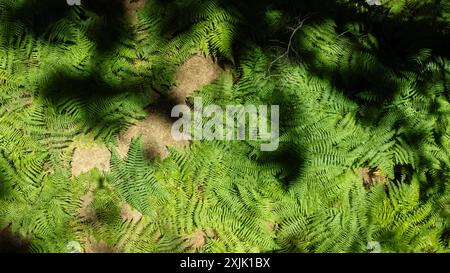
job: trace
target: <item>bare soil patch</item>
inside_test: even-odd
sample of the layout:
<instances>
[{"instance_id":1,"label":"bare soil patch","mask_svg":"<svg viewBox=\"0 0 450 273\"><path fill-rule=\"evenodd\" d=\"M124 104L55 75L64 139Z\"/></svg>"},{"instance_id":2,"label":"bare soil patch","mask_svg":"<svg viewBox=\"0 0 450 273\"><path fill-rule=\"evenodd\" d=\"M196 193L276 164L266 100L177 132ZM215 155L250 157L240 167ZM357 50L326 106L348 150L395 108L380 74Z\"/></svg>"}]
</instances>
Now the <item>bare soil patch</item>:
<instances>
[{"instance_id":1,"label":"bare soil patch","mask_svg":"<svg viewBox=\"0 0 450 273\"><path fill-rule=\"evenodd\" d=\"M186 104L186 99L195 91L200 89L204 86L211 83L218 78L223 71L221 67L213 61L211 57L206 57L200 54L194 54L189 58L177 69L176 76L176 85L172 87L169 93L169 97L178 104Z\"/></svg>"},{"instance_id":2,"label":"bare soil patch","mask_svg":"<svg viewBox=\"0 0 450 273\"><path fill-rule=\"evenodd\" d=\"M207 234L202 230L198 230L193 233L187 236L185 236L184 240L186 249L198 250L199 249L205 245L206 245L207 241Z\"/></svg>"},{"instance_id":3,"label":"bare soil patch","mask_svg":"<svg viewBox=\"0 0 450 273\"><path fill-rule=\"evenodd\" d=\"M81 197L81 206L78 212L80 217L83 221L90 222L92 223L97 221L97 218L95 209L88 206L93 202L94 197L92 192L88 192L87 194Z\"/></svg>"},{"instance_id":4,"label":"bare soil patch","mask_svg":"<svg viewBox=\"0 0 450 273\"><path fill-rule=\"evenodd\" d=\"M362 178L364 187L367 189L369 189L374 186L378 184L386 183L387 179L387 177L383 175L381 170L377 168L372 168L364 167L359 170L360 177Z\"/></svg>"},{"instance_id":5,"label":"bare soil patch","mask_svg":"<svg viewBox=\"0 0 450 273\"><path fill-rule=\"evenodd\" d=\"M110 152L106 147L98 146L92 147L77 147L74 152L72 159L71 165L72 169L72 176L77 176L83 173L89 172L92 168L97 168L102 171L110 171L110 162L111 156Z\"/></svg>"},{"instance_id":6,"label":"bare soil patch","mask_svg":"<svg viewBox=\"0 0 450 273\"><path fill-rule=\"evenodd\" d=\"M177 69L176 76L176 85L170 89L168 96L165 100L160 99L158 105L150 107L149 116L145 119L132 126L124 133L119 138L118 152L121 157L125 157L129 147L132 138L141 136L144 143L144 148L147 158L151 159L157 157L164 159L169 155L168 147L181 148L185 148L189 146L189 141L175 141L171 135L171 129L174 121L170 116L170 110L172 106L179 104L186 104L186 99L195 91L200 89L204 86L211 83L219 77L223 70L211 58L198 54L193 55Z\"/></svg>"},{"instance_id":7,"label":"bare soil patch","mask_svg":"<svg viewBox=\"0 0 450 273\"><path fill-rule=\"evenodd\" d=\"M126 156L132 139L138 136L141 136L144 146L144 150L146 158L151 159L158 157L164 160L169 154L168 147L183 148L189 145L189 141L176 141L172 138L171 133L172 122L171 118L163 113L156 111L153 109L149 111L149 116L145 119L132 126L123 134L119 138L118 153L123 158Z\"/></svg>"},{"instance_id":8,"label":"bare soil patch","mask_svg":"<svg viewBox=\"0 0 450 273\"><path fill-rule=\"evenodd\" d=\"M133 208L128 204L126 203L122 203L121 206L121 211L120 213L123 220L129 222L136 224L137 223L142 219L143 215L137 210Z\"/></svg>"}]
</instances>

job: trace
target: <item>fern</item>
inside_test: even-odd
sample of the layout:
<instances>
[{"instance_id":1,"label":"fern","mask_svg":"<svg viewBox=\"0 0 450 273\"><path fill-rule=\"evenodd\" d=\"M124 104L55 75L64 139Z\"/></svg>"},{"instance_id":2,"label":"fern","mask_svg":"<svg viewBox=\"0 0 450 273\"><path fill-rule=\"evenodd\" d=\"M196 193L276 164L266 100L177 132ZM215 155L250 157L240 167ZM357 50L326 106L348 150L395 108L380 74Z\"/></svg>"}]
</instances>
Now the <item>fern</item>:
<instances>
[{"instance_id":1,"label":"fern","mask_svg":"<svg viewBox=\"0 0 450 273\"><path fill-rule=\"evenodd\" d=\"M449 6L445 1L382 1L381 7L373 7L365 1L337 0L324 7L324 1L246 1L150 1L132 19L126 16L112 20L112 15L90 4L80 7L69 7L62 2L45 1L56 13L46 18L35 16L43 6L41 1L20 1L0 0L0 230L7 226L30 240L30 252L67 252L72 241L79 242L86 252L367 252L371 241L379 242L382 252L448 252L450 223L449 177L450 163L449 99L450 65L444 42L448 38ZM194 141L185 151L169 147L170 155L164 160L146 160L144 154L145 146L140 138L133 139L126 157L121 159L116 149L118 135L147 114L146 108L156 106L174 83L177 66L195 52L200 52L229 67L217 80L195 92L206 104L229 105L280 105L280 148L272 153L262 152L259 141ZM111 170L102 172L95 169L74 178L70 173L73 150L81 138L94 139L111 149ZM389 26L397 25L401 31L407 23L418 27L418 42L390 32ZM429 12L437 2L441 3L439 9Z\"/></svg>"}]
</instances>

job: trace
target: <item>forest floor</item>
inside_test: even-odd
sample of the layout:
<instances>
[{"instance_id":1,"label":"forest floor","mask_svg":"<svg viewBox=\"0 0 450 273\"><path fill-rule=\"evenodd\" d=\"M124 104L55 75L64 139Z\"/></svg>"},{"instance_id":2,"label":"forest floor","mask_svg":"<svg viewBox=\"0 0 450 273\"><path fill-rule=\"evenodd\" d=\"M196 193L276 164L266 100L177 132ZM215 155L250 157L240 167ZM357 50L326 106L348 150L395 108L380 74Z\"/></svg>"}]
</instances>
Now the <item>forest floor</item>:
<instances>
[{"instance_id":1,"label":"forest floor","mask_svg":"<svg viewBox=\"0 0 450 273\"><path fill-rule=\"evenodd\" d=\"M175 141L171 135L171 129L174 121L170 116L171 108L175 105L185 105L188 97L195 91L212 82L218 78L222 70L210 57L206 57L196 54L191 57L177 69L176 78L176 85L171 88L169 92L168 98L159 98L158 103L154 106L150 107L147 118L130 127L125 133L120 136L118 148L119 154L123 157L125 157L132 139L140 135L144 144L144 150L147 158L150 159L157 157L164 159L169 155L168 147L183 148L189 146L189 141Z\"/></svg>"},{"instance_id":2,"label":"forest floor","mask_svg":"<svg viewBox=\"0 0 450 273\"><path fill-rule=\"evenodd\" d=\"M147 159L157 158L164 159L169 155L168 147L181 148L189 147L189 141L175 141L171 136L171 129L174 121L170 116L171 107L178 104L186 104L186 99L195 91L212 82L217 79L223 70L210 57L206 57L199 54L194 54L176 70L176 83L170 90L167 98L158 98L156 104L152 105L148 110L148 117L132 126L120 135L117 149L120 156L125 157L132 139L141 135L144 145L144 149ZM102 171L109 171L111 154L105 145L95 143L91 145L77 144L72 160L72 175L77 176L94 168L97 168Z\"/></svg>"},{"instance_id":3,"label":"forest floor","mask_svg":"<svg viewBox=\"0 0 450 273\"><path fill-rule=\"evenodd\" d=\"M171 135L171 129L174 121L170 116L171 107L178 104L185 105L187 99L197 90L217 79L224 70L210 58L199 54L194 54L178 67L176 74L176 83L169 91L167 99L159 97L154 105L150 106L147 117L129 128L119 136L119 140L117 150L121 157L126 157L131 140L136 137L141 136L143 141L145 154L147 158L151 159L157 157L164 160L169 154L168 146L180 149L188 147L190 143L189 141L175 141ZM76 176L89 171L94 168L104 171L110 171L110 165L111 153L105 145L94 141L90 142L88 140L88 144L76 144L77 148L75 149L71 164L72 168L72 176ZM81 207L79 211L79 216L83 221L96 222L96 212L90 205L93 200L93 195L91 191L81 198ZM85 240L84 247L85 252L118 252L119 250L102 242L97 242L92 236L88 236ZM129 221L135 223L139 222L142 216L139 212L131 208L127 203L121 204L121 215L124 221ZM83 139L80 143L87 142Z\"/></svg>"},{"instance_id":4,"label":"forest floor","mask_svg":"<svg viewBox=\"0 0 450 273\"><path fill-rule=\"evenodd\" d=\"M119 135L117 149L120 157L126 157L132 138L140 136L143 140L145 156L149 159L164 159L169 156L168 147L183 149L190 145L190 141L175 141L170 134L174 120L170 115L171 110L174 105L186 105L186 100L196 91L216 80L223 71L221 67L213 61L211 57L206 57L201 54L194 54L176 69L175 85L171 87L166 98L158 94L154 104L147 109L147 117L133 125ZM74 144L75 150L71 162L72 174L73 178L96 168L101 171L110 171L111 154L106 145L91 139L87 136L82 136ZM79 217L84 221L95 223L97 218L95 209L90 206L93 200L93 192L90 191L80 199L81 206L78 212ZM82 241L85 252L117 252L121 250L116 247L108 245L104 242L98 242L91 235L87 235ZM120 205L122 220L137 223L143 216L124 202ZM136 11L144 6L146 0L123 0L123 5L126 15L133 18Z\"/></svg>"}]
</instances>

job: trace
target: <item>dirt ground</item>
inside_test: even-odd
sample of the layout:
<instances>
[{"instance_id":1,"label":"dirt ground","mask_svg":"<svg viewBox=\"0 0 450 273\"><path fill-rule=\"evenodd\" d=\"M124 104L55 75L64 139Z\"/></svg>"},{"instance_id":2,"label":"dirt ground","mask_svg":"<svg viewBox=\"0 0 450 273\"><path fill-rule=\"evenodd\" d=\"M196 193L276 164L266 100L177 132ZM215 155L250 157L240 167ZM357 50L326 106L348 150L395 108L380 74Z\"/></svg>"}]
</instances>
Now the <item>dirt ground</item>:
<instances>
[{"instance_id":1,"label":"dirt ground","mask_svg":"<svg viewBox=\"0 0 450 273\"><path fill-rule=\"evenodd\" d=\"M71 164L72 170L72 176L77 176L90 170L94 168L97 168L102 171L110 171L110 162L111 156L110 152L106 147L98 146L93 147L79 147L75 149L72 160Z\"/></svg>"},{"instance_id":2,"label":"dirt ground","mask_svg":"<svg viewBox=\"0 0 450 273\"><path fill-rule=\"evenodd\" d=\"M196 54L192 56L183 64L177 69L176 76L176 85L172 87L169 93L170 99L178 104L186 104L186 98L190 96L195 91L206 85L211 83L218 78L223 71L220 66L213 61L211 57L205 57L200 54Z\"/></svg>"},{"instance_id":3,"label":"dirt ground","mask_svg":"<svg viewBox=\"0 0 450 273\"><path fill-rule=\"evenodd\" d=\"M365 167L360 169L359 168L359 173L364 185L366 189L369 189L374 186L378 184L385 183L388 179L387 177L383 175L381 170L377 168L371 168Z\"/></svg>"},{"instance_id":4,"label":"dirt ground","mask_svg":"<svg viewBox=\"0 0 450 273\"><path fill-rule=\"evenodd\" d=\"M185 236L184 240L186 249L198 250L199 249L204 246L207 242L207 234L202 230L197 230L192 234L188 236Z\"/></svg>"},{"instance_id":5,"label":"dirt ground","mask_svg":"<svg viewBox=\"0 0 450 273\"><path fill-rule=\"evenodd\" d=\"M122 158L126 156L130 143L132 138L141 135L144 143L144 148L147 158L151 159L157 157L164 159L169 155L169 151L167 147L184 148L189 146L189 141L175 141L171 135L171 130L174 120L171 119L170 114L171 106L178 104L186 104L186 99L195 91L217 79L222 71L222 70L210 57L206 57L196 53L177 69L176 76L176 85L172 87L169 93L168 101L161 101L160 105L150 108L148 117L135 125L130 127L126 132L119 137L118 151Z\"/></svg>"},{"instance_id":6,"label":"dirt ground","mask_svg":"<svg viewBox=\"0 0 450 273\"><path fill-rule=\"evenodd\" d=\"M142 219L143 215L137 210L132 208L129 204L125 203L122 203L121 205L121 209L120 213L123 220L136 224L137 223Z\"/></svg>"},{"instance_id":7,"label":"dirt ground","mask_svg":"<svg viewBox=\"0 0 450 273\"><path fill-rule=\"evenodd\" d=\"M141 136L143 141L145 154L148 159L158 158L165 159L169 154L168 147L181 148L185 148L189 146L189 141L175 141L171 135L171 129L174 121L170 116L171 107L177 104L186 104L186 99L195 91L217 79L223 70L210 58L197 54L191 57L177 69L176 76L176 85L170 89L168 101L171 103L162 100L156 105L149 108L147 118L130 127L127 131L123 133L119 136L118 150L120 157L125 157L128 151L132 138ZM71 165L72 169L72 175L77 176L94 168L97 168L102 171L109 171L111 154L107 148L100 145L89 147L78 147L75 149Z\"/></svg>"},{"instance_id":8,"label":"dirt ground","mask_svg":"<svg viewBox=\"0 0 450 273\"><path fill-rule=\"evenodd\" d=\"M176 78L176 85L171 88L168 98L160 98L156 105L151 106L148 112L148 117L132 126L125 132L119 136L118 151L120 156L125 157L128 151L132 138L141 136L144 144L144 149L147 158L153 158L158 157L162 159L166 158L169 154L168 147L181 148L189 147L189 141L175 141L171 135L171 129L174 121L170 116L171 107L177 104L186 104L186 99L195 91L217 79L222 71L222 70L211 58L196 54L192 56L183 64L177 69ZM109 151L104 145L95 144L93 145L77 145L75 149L71 164L72 168L72 175L77 176L94 168L97 168L102 171L109 171L111 155ZM91 192L81 198L81 206L78 213L80 218L84 221L95 223L97 219L95 210L89 206L92 202L94 197ZM105 243L96 241L93 237L88 237L83 247L85 252L93 252L97 253L108 252L118 252L116 248ZM123 220L133 223L138 223L142 218L142 214L125 203L122 203L120 213ZM199 231L185 239L189 248L198 248L205 244L206 236L203 232Z\"/></svg>"},{"instance_id":9,"label":"dirt ground","mask_svg":"<svg viewBox=\"0 0 450 273\"><path fill-rule=\"evenodd\" d=\"M97 217L95 209L94 209L88 206L93 202L94 198L93 194L94 193L90 192L85 195L81 197L81 206L78 212L79 217L84 221L93 223L97 221Z\"/></svg>"},{"instance_id":10,"label":"dirt ground","mask_svg":"<svg viewBox=\"0 0 450 273\"><path fill-rule=\"evenodd\" d=\"M78 211L78 217L83 221L88 222L94 226L98 221L95 209L90 206L94 199L93 193L89 192L81 198L81 205ZM120 251L118 246L114 246L110 245L105 242L101 241L97 241L93 236L86 236L86 240L83 247L85 253L115 253ZM134 224L136 224L142 219L143 215L137 210L133 208L127 203L124 202L120 204L120 215L124 222L125 221Z\"/></svg>"}]
</instances>

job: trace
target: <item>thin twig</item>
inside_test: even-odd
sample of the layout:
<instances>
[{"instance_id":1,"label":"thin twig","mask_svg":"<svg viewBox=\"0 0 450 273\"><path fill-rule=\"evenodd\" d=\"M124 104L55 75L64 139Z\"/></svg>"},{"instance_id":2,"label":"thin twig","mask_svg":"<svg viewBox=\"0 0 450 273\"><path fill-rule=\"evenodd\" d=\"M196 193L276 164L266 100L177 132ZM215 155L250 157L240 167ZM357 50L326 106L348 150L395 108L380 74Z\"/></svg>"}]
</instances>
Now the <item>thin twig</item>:
<instances>
[{"instance_id":1,"label":"thin twig","mask_svg":"<svg viewBox=\"0 0 450 273\"><path fill-rule=\"evenodd\" d=\"M266 74L269 73L273 65L281 59L286 56L289 56L290 50L291 52L292 42L294 37L298 30L300 30L303 26L306 20L310 18L308 17L307 17L302 20L299 23L295 28L292 28L293 31L292 32L290 36L289 42L288 42L286 51L281 55L275 59L275 60L270 63Z\"/></svg>"},{"instance_id":2,"label":"thin twig","mask_svg":"<svg viewBox=\"0 0 450 273\"><path fill-rule=\"evenodd\" d=\"M350 30L346 30L348 31L345 31L337 36L339 38L346 34L350 32Z\"/></svg>"}]
</instances>

